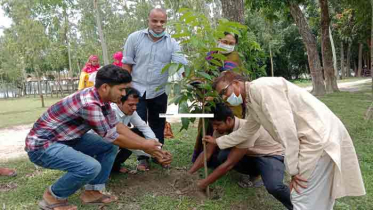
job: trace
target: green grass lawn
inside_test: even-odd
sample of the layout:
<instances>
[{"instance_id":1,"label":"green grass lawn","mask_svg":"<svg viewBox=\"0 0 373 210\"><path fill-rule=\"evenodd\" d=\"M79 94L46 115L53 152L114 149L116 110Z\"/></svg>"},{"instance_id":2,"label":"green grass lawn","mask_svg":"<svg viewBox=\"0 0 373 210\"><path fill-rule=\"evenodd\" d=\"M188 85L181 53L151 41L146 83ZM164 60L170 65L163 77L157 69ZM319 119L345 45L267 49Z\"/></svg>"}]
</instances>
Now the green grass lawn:
<instances>
[{"instance_id":1,"label":"green grass lawn","mask_svg":"<svg viewBox=\"0 0 373 210\"><path fill-rule=\"evenodd\" d=\"M181 124L172 124L175 139L166 141L165 148L174 154L174 160L170 171L162 169L156 165L152 164L152 172L142 173L135 175L118 175L112 176L106 190L119 196L119 201L115 204L108 205L105 209L203 209L221 209L280 210L285 208L267 192L263 187L256 189L240 189L237 184L238 174L233 171L211 186L216 189L222 189L223 193L220 199L201 201L194 197L177 195L167 181L179 176L177 169L189 167L196 134L196 127L191 127L189 131L177 132ZM354 141L364 179L367 195L362 197L338 199L334 208L336 210L367 210L373 208L373 136L372 121L368 122L364 121L363 115L371 102L369 89L365 91L351 93L347 92L334 93L321 98L345 124ZM58 171L38 169L25 158L4 163L0 163L0 167L9 167L16 168L19 176L12 178L0 177L0 208L9 209L37 209L37 203L47 186L52 184L62 173ZM78 205L79 209L99 209L98 207L82 206L77 192L68 200L72 203ZM133 156L126 166L132 168L136 166L135 158ZM34 111L38 109L36 101ZM29 123L36 119L30 119Z\"/></svg>"},{"instance_id":2,"label":"green grass lawn","mask_svg":"<svg viewBox=\"0 0 373 210\"><path fill-rule=\"evenodd\" d=\"M47 108L55 103L61 99L59 98L45 98L45 108L41 108L41 101L39 97L34 98L33 96L29 98L4 99L0 99L0 108L1 106L0 115L0 128L12 126L32 123L36 121Z\"/></svg>"}]
</instances>

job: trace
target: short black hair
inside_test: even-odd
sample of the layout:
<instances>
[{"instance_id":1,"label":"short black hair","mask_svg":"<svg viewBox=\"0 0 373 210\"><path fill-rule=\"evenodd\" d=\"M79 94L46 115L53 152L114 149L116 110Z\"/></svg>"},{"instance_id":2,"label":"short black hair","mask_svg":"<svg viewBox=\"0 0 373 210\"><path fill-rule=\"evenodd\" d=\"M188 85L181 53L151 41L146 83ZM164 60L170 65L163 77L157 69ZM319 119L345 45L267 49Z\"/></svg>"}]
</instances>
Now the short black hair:
<instances>
[{"instance_id":1,"label":"short black hair","mask_svg":"<svg viewBox=\"0 0 373 210\"><path fill-rule=\"evenodd\" d=\"M211 113L215 114L212 120L213 121L221 121L225 122L226 121L228 117L230 117L234 119L234 115L231 109L224 103L217 103L216 106L211 109Z\"/></svg>"},{"instance_id":2,"label":"short black hair","mask_svg":"<svg viewBox=\"0 0 373 210\"><path fill-rule=\"evenodd\" d=\"M129 72L119 67L112 64L111 64L104 66L98 70L96 77L95 83L95 87L98 88L102 86L105 83L111 86L117 85L130 83L132 80L132 78Z\"/></svg>"},{"instance_id":3,"label":"short black hair","mask_svg":"<svg viewBox=\"0 0 373 210\"><path fill-rule=\"evenodd\" d=\"M139 98L140 96L140 94L138 90L134 88L130 87L125 89L126 93L127 94L121 97L121 103L123 103L127 100L129 96L132 96L134 98Z\"/></svg>"},{"instance_id":4,"label":"short black hair","mask_svg":"<svg viewBox=\"0 0 373 210\"><path fill-rule=\"evenodd\" d=\"M224 32L225 37L227 35L232 35L235 39L237 45L239 41L239 38L237 34L229 32Z\"/></svg>"}]
</instances>

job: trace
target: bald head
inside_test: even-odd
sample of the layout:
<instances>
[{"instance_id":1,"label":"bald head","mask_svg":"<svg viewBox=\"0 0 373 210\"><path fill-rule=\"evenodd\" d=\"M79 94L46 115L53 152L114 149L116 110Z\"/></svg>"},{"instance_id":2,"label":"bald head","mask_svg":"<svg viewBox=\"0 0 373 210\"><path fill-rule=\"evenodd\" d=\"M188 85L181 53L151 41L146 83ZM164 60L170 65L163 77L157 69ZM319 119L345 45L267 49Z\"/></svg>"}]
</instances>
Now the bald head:
<instances>
[{"instance_id":1,"label":"bald head","mask_svg":"<svg viewBox=\"0 0 373 210\"><path fill-rule=\"evenodd\" d=\"M167 19L167 14L165 9L159 8L154 8L151 10L150 11L148 15L149 19L152 14L154 15L154 13L161 13L166 16Z\"/></svg>"}]
</instances>

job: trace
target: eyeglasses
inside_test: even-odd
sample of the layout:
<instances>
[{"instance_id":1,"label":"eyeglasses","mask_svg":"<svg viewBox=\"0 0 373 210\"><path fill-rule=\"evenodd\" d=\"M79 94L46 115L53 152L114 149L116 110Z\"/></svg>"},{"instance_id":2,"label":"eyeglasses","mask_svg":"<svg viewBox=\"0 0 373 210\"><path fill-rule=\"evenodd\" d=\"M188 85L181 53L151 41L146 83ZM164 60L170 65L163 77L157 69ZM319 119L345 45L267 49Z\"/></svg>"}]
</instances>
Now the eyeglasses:
<instances>
[{"instance_id":1,"label":"eyeglasses","mask_svg":"<svg viewBox=\"0 0 373 210\"><path fill-rule=\"evenodd\" d=\"M220 91L219 95L220 97L224 96L227 92L228 87L233 84L231 83L228 84Z\"/></svg>"}]
</instances>

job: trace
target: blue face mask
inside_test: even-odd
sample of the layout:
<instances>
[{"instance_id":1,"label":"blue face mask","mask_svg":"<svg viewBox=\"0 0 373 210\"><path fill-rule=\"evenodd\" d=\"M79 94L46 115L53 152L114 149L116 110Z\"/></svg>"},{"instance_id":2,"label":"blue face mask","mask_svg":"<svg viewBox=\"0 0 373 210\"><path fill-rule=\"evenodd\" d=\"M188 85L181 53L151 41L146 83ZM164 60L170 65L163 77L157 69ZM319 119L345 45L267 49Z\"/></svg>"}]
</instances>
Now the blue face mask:
<instances>
[{"instance_id":1,"label":"blue face mask","mask_svg":"<svg viewBox=\"0 0 373 210\"><path fill-rule=\"evenodd\" d=\"M238 95L240 96L236 96L234 92L232 92L232 93L227 99L227 101L230 105L235 106L241 105L243 103L243 99L241 94Z\"/></svg>"},{"instance_id":2,"label":"blue face mask","mask_svg":"<svg viewBox=\"0 0 373 210\"><path fill-rule=\"evenodd\" d=\"M165 29L163 32L159 34L155 33L153 30L149 29L150 34L154 37L156 38L160 38L164 36L166 32L165 33Z\"/></svg>"}]
</instances>

